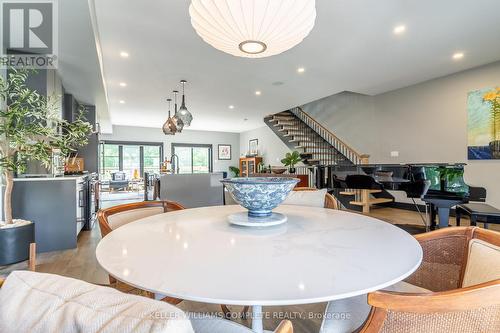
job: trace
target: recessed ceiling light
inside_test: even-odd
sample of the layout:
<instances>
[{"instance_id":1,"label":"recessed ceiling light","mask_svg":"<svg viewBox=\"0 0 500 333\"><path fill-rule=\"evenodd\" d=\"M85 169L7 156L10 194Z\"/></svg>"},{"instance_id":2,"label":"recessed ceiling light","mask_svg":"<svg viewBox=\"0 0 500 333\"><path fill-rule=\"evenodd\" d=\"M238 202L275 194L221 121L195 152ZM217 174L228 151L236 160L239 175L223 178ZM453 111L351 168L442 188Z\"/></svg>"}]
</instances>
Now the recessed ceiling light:
<instances>
[{"instance_id":1,"label":"recessed ceiling light","mask_svg":"<svg viewBox=\"0 0 500 333\"><path fill-rule=\"evenodd\" d=\"M124 82L120 82L119 85L122 87L126 87L127 85L128 84Z\"/></svg>"},{"instance_id":2,"label":"recessed ceiling light","mask_svg":"<svg viewBox=\"0 0 500 333\"><path fill-rule=\"evenodd\" d=\"M255 95L260 96L261 95L261 91L255 91Z\"/></svg>"},{"instance_id":3,"label":"recessed ceiling light","mask_svg":"<svg viewBox=\"0 0 500 333\"><path fill-rule=\"evenodd\" d=\"M464 53L462 52L457 52L453 54L452 58L455 60L459 60L463 58L464 57Z\"/></svg>"},{"instance_id":4,"label":"recessed ceiling light","mask_svg":"<svg viewBox=\"0 0 500 333\"><path fill-rule=\"evenodd\" d=\"M299 67L297 70L298 73L304 73L305 72L305 68L303 67Z\"/></svg>"},{"instance_id":5,"label":"recessed ceiling light","mask_svg":"<svg viewBox=\"0 0 500 333\"><path fill-rule=\"evenodd\" d=\"M233 105L229 105L229 109L233 109L236 107Z\"/></svg>"},{"instance_id":6,"label":"recessed ceiling light","mask_svg":"<svg viewBox=\"0 0 500 333\"><path fill-rule=\"evenodd\" d=\"M120 54L120 56L124 58L128 58L129 57L129 53L124 51L121 51Z\"/></svg>"},{"instance_id":7,"label":"recessed ceiling light","mask_svg":"<svg viewBox=\"0 0 500 333\"><path fill-rule=\"evenodd\" d=\"M124 100L120 100L119 103L121 104L125 104L125 101Z\"/></svg>"},{"instance_id":8,"label":"recessed ceiling light","mask_svg":"<svg viewBox=\"0 0 500 333\"><path fill-rule=\"evenodd\" d=\"M399 25L395 27L394 26L393 33L397 35L402 34L406 31L406 26L404 25Z\"/></svg>"}]
</instances>

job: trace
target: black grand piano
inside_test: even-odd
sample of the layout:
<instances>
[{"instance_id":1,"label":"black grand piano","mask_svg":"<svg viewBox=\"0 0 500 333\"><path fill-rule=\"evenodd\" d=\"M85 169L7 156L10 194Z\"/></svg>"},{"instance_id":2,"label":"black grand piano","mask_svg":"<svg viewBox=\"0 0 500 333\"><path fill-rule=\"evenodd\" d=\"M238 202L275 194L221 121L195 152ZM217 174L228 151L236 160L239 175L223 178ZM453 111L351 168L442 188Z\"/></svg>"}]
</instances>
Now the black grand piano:
<instances>
[{"instance_id":1,"label":"black grand piano","mask_svg":"<svg viewBox=\"0 0 500 333\"><path fill-rule=\"evenodd\" d=\"M431 228L436 228L436 214L439 218L439 228L447 227L451 208L455 205L471 201L486 201L486 190L481 187L473 187L466 184L463 178L465 164L459 164L432 163L427 164L375 164L344 166L338 165L319 167L316 176L316 184L318 188L341 189L378 189L398 191L404 191L408 197L413 199L418 198L429 204L431 215ZM391 194L384 191L386 196Z\"/></svg>"}]
</instances>

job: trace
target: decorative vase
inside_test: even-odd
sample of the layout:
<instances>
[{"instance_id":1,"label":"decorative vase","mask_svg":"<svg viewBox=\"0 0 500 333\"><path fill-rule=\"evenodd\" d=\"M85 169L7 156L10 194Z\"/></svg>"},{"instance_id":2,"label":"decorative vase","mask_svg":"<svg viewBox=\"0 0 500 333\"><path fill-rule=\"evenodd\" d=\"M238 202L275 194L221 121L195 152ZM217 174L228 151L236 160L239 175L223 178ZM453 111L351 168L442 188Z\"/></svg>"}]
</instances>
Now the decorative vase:
<instances>
[{"instance_id":1,"label":"decorative vase","mask_svg":"<svg viewBox=\"0 0 500 333\"><path fill-rule=\"evenodd\" d=\"M291 174L295 174L296 170L295 167L290 167L289 170L290 175Z\"/></svg>"},{"instance_id":2,"label":"decorative vase","mask_svg":"<svg viewBox=\"0 0 500 333\"><path fill-rule=\"evenodd\" d=\"M489 144L489 146L491 153L493 159L500 159L500 140L494 140L496 141L491 141Z\"/></svg>"}]
</instances>

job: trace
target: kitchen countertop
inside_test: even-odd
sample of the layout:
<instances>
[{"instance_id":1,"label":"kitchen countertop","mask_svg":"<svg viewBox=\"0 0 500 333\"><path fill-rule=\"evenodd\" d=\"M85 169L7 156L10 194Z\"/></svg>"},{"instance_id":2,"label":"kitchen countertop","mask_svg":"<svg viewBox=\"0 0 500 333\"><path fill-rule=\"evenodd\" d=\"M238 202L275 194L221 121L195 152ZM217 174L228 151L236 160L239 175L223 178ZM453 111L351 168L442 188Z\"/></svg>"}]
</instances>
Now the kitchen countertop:
<instances>
[{"instance_id":1,"label":"kitchen countertop","mask_svg":"<svg viewBox=\"0 0 500 333\"><path fill-rule=\"evenodd\" d=\"M24 177L14 178L14 181L59 181L68 180L77 181L83 178L89 176L87 175L76 175L72 176L68 176L50 177Z\"/></svg>"}]
</instances>

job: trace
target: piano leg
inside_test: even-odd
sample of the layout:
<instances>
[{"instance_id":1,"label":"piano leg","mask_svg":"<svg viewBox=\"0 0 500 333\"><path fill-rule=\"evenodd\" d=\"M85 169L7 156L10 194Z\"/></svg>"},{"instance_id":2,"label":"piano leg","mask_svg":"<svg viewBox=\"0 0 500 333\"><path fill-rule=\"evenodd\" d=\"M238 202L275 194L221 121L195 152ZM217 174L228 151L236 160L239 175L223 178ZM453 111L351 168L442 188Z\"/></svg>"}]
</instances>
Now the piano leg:
<instances>
[{"instance_id":1,"label":"piano leg","mask_svg":"<svg viewBox=\"0 0 500 333\"><path fill-rule=\"evenodd\" d=\"M438 207L439 224L439 228L445 228L449 226L449 220L450 212L450 208L444 207Z\"/></svg>"},{"instance_id":2,"label":"piano leg","mask_svg":"<svg viewBox=\"0 0 500 333\"><path fill-rule=\"evenodd\" d=\"M473 213L470 217L470 225L473 226L477 226L477 218Z\"/></svg>"},{"instance_id":3,"label":"piano leg","mask_svg":"<svg viewBox=\"0 0 500 333\"><path fill-rule=\"evenodd\" d=\"M462 213L460 208L458 206L455 211L456 217L456 226L460 226L461 222L461 218L462 214L460 213Z\"/></svg>"},{"instance_id":4,"label":"piano leg","mask_svg":"<svg viewBox=\"0 0 500 333\"><path fill-rule=\"evenodd\" d=\"M433 204L429 204L430 208L430 230L435 230L436 228L436 208Z\"/></svg>"}]
</instances>

